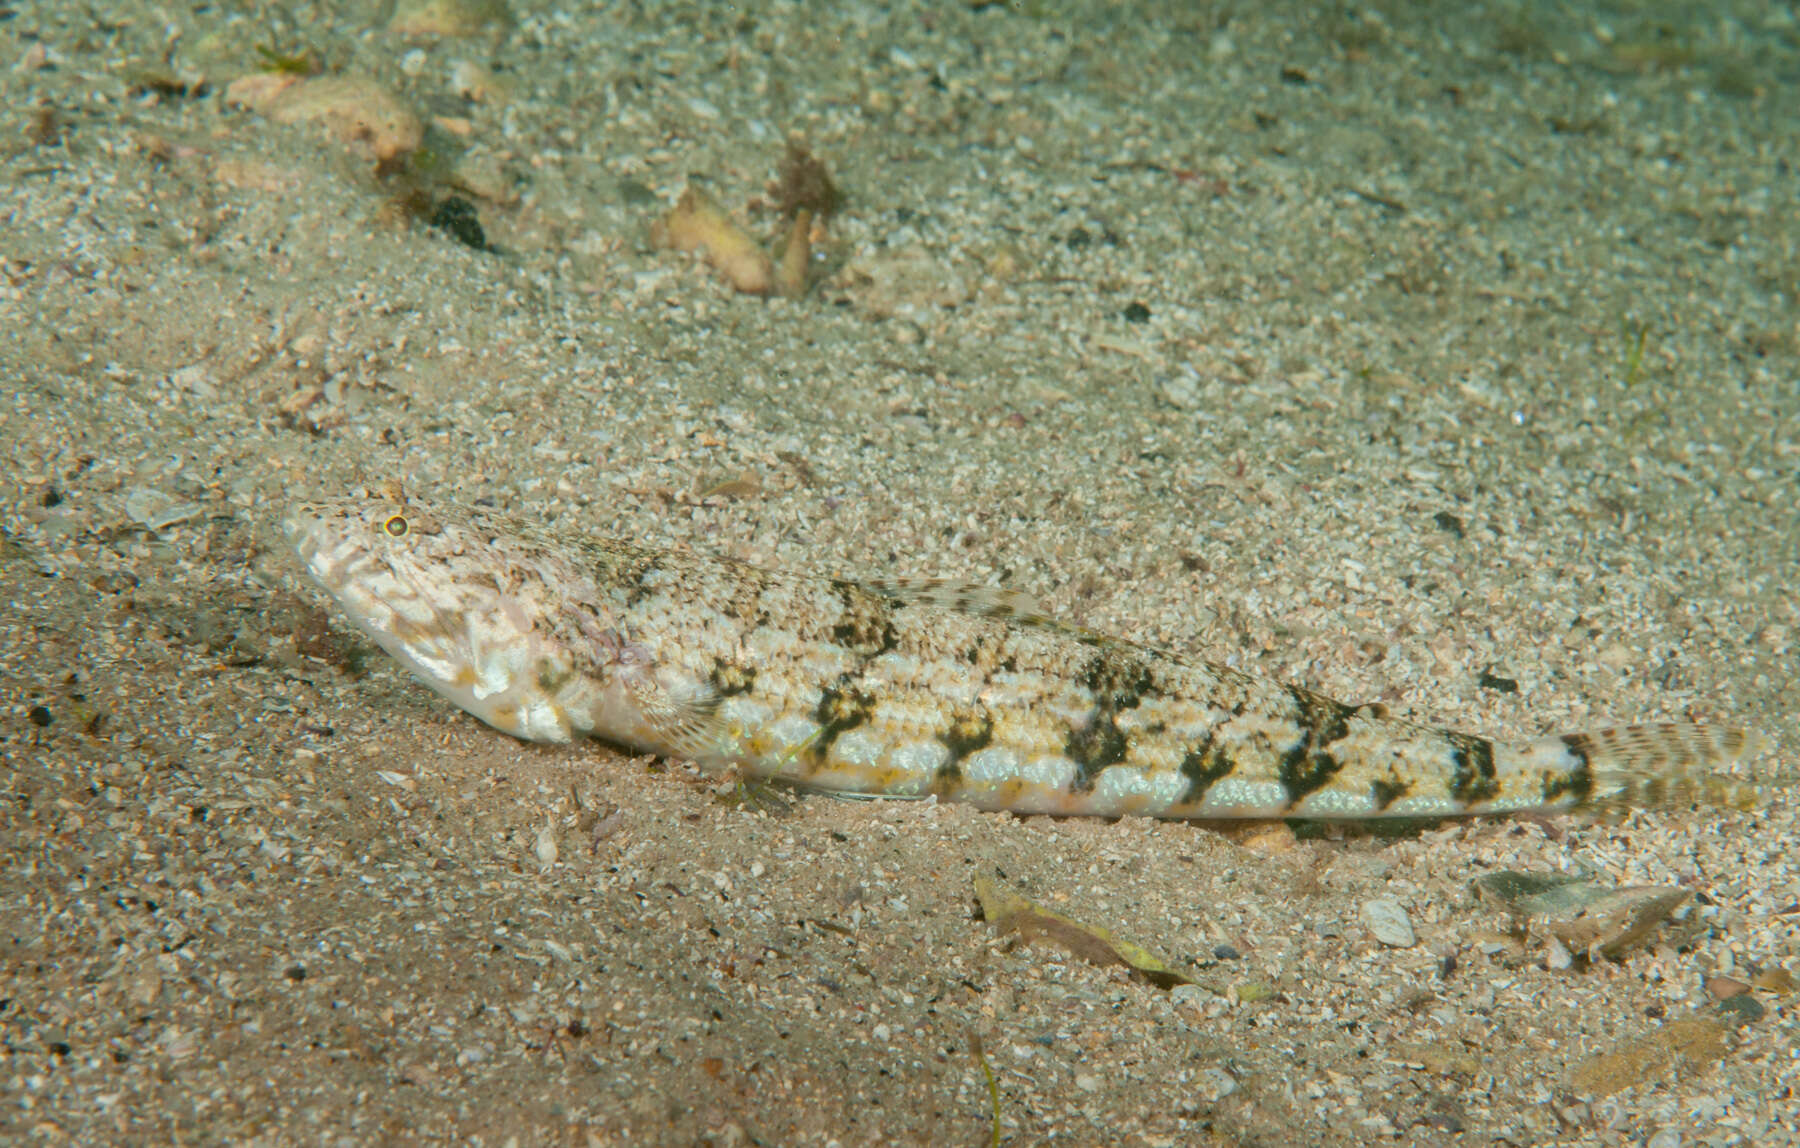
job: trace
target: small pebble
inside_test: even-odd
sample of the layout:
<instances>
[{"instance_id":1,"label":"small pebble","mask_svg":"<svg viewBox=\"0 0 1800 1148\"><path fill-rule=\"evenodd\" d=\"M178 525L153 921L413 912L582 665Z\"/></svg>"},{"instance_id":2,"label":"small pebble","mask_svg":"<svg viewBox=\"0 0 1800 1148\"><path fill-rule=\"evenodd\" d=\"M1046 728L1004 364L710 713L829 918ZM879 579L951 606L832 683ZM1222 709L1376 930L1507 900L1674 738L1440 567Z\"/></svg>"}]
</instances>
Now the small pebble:
<instances>
[{"instance_id":1,"label":"small pebble","mask_svg":"<svg viewBox=\"0 0 1800 1148\"><path fill-rule=\"evenodd\" d=\"M133 520L153 531L159 531L200 514L203 508L197 504L189 502L178 502L167 494L150 488L138 487L128 492L124 500L125 513Z\"/></svg>"},{"instance_id":2,"label":"small pebble","mask_svg":"<svg viewBox=\"0 0 1800 1148\"><path fill-rule=\"evenodd\" d=\"M1362 922L1380 942L1391 947L1404 948L1413 946L1416 942L1416 937L1407 912L1398 902L1391 899L1376 899L1364 903L1361 912Z\"/></svg>"},{"instance_id":3,"label":"small pebble","mask_svg":"<svg viewBox=\"0 0 1800 1148\"><path fill-rule=\"evenodd\" d=\"M1573 963L1573 953L1557 938L1553 936L1547 940L1545 959L1545 964L1548 969L1560 971L1570 968Z\"/></svg>"},{"instance_id":4,"label":"small pebble","mask_svg":"<svg viewBox=\"0 0 1800 1148\"><path fill-rule=\"evenodd\" d=\"M408 37L456 37L471 36L492 25L504 26L513 22L506 0L402 0L394 8L389 24L389 31Z\"/></svg>"},{"instance_id":5,"label":"small pebble","mask_svg":"<svg viewBox=\"0 0 1800 1148\"><path fill-rule=\"evenodd\" d=\"M1728 1022L1739 1025L1744 1025L1763 1019L1767 1013L1766 1007L1751 994L1747 993L1731 997L1719 1003L1717 1010Z\"/></svg>"},{"instance_id":6,"label":"small pebble","mask_svg":"<svg viewBox=\"0 0 1800 1148\"><path fill-rule=\"evenodd\" d=\"M1197 377L1190 373L1187 373L1163 379L1158 384L1158 394L1166 402L1179 410L1194 410L1200 407L1202 400Z\"/></svg>"},{"instance_id":7,"label":"small pebble","mask_svg":"<svg viewBox=\"0 0 1800 1148\"><path fill-rule=\"evenodd\" d=\"M1198 1072L1197 1089L1199 1097L1209 1103L1217 1102L1237 1091L1238 1087L1237 1081L1226 1070L1216 1067L1211 1067Z\"/></svg>"},{"instance_id":8,"label":"small pebble","mask_svg":"<svg viewBox=\"0 0 1800 1148\"><path fill-rule=\"evenodd\" d=\"M190 393L199 398L208 399L217 397L218 392L210 373L205 365L197 363L174 370L169 377L170 384L177 389Z\"/></svg>"},{"instance_id":9,"label":"small pebble","mask_svg":"<svg viewBox=\"0 0 1800 1148\"><path fill-rule=\"evenodd\" d=\"M502 85L492 72L470 61L458 61L451 68L451 86L459 97L477 103L493 102L502 95Z\"/></svg>"},{"instance_id":10,"label":"small pebble","mask_svg":"<svg viewBox=\"0 0 1800 1148\"><path fill-rule=\"evenodd\" d=\"M1209 990L1197 984L1182 984L1174 987L1169 993L1170 1003L1177 1007L1199 1007L1213 998L1214 994Z\"/></svg>"}]
</instances>

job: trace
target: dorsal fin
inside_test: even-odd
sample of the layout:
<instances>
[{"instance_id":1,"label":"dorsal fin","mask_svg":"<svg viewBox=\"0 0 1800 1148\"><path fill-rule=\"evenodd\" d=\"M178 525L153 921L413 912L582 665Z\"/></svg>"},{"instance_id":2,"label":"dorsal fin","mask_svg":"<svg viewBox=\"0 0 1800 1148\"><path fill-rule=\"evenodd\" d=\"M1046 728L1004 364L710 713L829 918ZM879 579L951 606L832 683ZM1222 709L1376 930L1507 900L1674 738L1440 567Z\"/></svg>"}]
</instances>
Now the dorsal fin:
<instances>
[{"instance_id":1,"label":"dorsal fin","mask_svg":"<svg viewBox=\"0 0 1800 1148\"><path fill-rule=\"evenodd\" d=\"M1035 622L1048 621L1037 601L1025 592L992 587L957 579L900 577L866 580L859 582L869 591L898 602L926 604L981 616Z\"/></svg>"},{"instance_id":2,"label":"dorsal fin","mask_svg":"<svg viewBox=\"0 0 1800 1148\"><path fill-rule=\"evenodd\" d=\"M858 586L901 605L921 604L1088 639L1098 639L1117 644L1130 644L1075 623L1063 621L1046 613L1036 599L1027 593L953 579L900 577L857 581Z\"/></svg>"}]
</instances>

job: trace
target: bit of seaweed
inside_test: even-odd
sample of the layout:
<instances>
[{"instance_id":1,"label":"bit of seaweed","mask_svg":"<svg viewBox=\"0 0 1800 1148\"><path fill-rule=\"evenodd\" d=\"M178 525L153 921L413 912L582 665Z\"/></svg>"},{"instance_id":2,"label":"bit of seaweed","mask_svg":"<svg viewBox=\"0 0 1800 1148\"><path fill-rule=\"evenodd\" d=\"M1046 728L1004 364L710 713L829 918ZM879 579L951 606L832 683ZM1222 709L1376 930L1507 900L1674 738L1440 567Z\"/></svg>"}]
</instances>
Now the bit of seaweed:
<instances>
[{"instance_id":1,"label":"bit of seaweed","mask_svg":"<svg viewBox=\"0 0 1800 1148\"><path fill-rule=\"evenodd\" d=\"M825 164L814 156L802 140L790 138L775 191L776 202L783 219L796 219L801 211L807 211L822 222L828 221L844 204L844 195L833 181Z\"/></svg>"},{"instance_id":2,"label":"bit of seaweed","mask_svg":"<svg viewBox=\"0 0 1800 1148\"><path fill-rule=\"evenodd\" d=\"M127 74L128 92L135 97L148 94L170 99L203 98L211 92L211 86L202 78L182 79L163 68L135 69Z\"/></svg>"},{"instance_id":3,"label":"bit of seaweed","mask_svg":"<svg viewBox=\"0 0 1800 1148\"><path fill-rule=\"evenodd\" d=\"M754 813L762 813L772 817L782 817L791 814L798 803L798 795L793 789L776 782L750 777L738 772L727 787L715 794L716 802L723 807Z\"/></svg>"},{"instance_id":4,"label":"bit of seaweed","mask_svg":"<svg viewBox=\"0 0 1800 1148\"><path fill-rule=\"evenodd\" d=\"M1623 325L1623 333L1627 342L1623 363L1624 382L1627 387L1634 387L1642 378L1645 351L1649 329L1649 323L1626 319Z\"/></svg>"},{"instance_id":5,"label":"bit of seaweed","mask_svg":"<svg viewBox=\"0 0 1800 1148\"><path fill-rule=\"evenodd\" d=\"M811 230L813 218L810 209L802 208L794 217L786 244L779 253L775 266L775 287L786 298L799 298L805 294L808 284L808 274L811 264Z\"/></svg>"},{"instance_id":6,"label":"bit of seaweed","mask_svg":"<svg viewBox=\"0 0 1800 1148\"><path fill-rule=\"evenodd\" d=\"M318 56L309 48L304 48L295 53L283 53L262 45L256 45L254 50L262 60L262 70L278 74L305 77L316 76L324 70Z\"/></svg>"},{"instance_id":7,"label":"bit of seaweed","mask_svg":"<svg viewBox=\"0 0 1800 1148\"><path fill-rule=\"evenodd\" d=\"M983 1074L989 1094L992 1119L991 1147L996 1148L1000 1145L1002 1135L1000 1111L1000 1096L996 1077L986 1058L982 1042L978 1033L971 1031L969 1035L970 1050Z\"/></svg>"},{"instance_id":8,"label":"bit of seaweed","mask_svg":"<svg viewBox=\"0 0 1800 1148\"><path fill-rule=\"evenodd\" d=\"M60 144L64 141L66 124L62 114L54 107L46 104L34 109L28 120L25 130L26 138L34 147L48 147Z\"/></svg>"},{"instance_id":9,"label":"bit of seaweed","mask_svg":"<svg viewBox=\"0 0 1800 1148\"><path fill-rule=\"evenodd\" d=\"M1050 910L998 882L981 876L975 880L975 891L985 919L1002 933L1015 933L1028 942L1041 936L1080 958L1098 965L1123 965L1135 975L1158 988L1167 989L1195 982L1149 950L1100 927L1089 925Z\"/></svg>"}]
</instances>

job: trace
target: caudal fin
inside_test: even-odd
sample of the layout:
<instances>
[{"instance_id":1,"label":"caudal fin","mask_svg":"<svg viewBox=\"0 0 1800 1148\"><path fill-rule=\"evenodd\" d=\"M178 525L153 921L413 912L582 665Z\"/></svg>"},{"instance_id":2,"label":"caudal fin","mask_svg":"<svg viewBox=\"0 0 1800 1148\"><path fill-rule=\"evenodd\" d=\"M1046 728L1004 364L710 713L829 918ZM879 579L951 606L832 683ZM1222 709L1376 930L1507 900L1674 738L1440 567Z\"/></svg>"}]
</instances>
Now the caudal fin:
<instances>
[{"instance_id":1,"label":"caudal fin","mask_svg":"<svg viewBox=\"0 0 1800 1148\"><path fill-rule=\"evenodd\" d=\"M1768 739L1759 733L1732 727L1675 722L1613 727L1548 739L1531 747L1530 757L1546 765L1558 757L1565 763L1561 784L1553 776L1546 780L1546 799L1559 787L1576 805L1609 807L1657 807L1692 801L1746 809L1764 801L1773 787L1757 781L1727 775L1720 771L1769 747Z\"/></svg>"}]
</instances>

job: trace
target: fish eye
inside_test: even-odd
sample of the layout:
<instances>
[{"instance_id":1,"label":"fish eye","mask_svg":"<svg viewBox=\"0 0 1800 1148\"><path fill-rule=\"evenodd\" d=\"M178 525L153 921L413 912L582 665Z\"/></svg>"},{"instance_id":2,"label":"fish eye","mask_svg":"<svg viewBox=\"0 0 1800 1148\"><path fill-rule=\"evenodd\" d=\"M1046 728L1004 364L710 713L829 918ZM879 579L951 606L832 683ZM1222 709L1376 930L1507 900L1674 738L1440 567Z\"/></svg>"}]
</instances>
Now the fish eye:
<instances>
[{"instance_id":1,"label":"fish eye","mask_svg":"<svg viewBox=\"0 0 1800 1148\"><path fill-rule=\"evenodd\" d=\"M401 514L394 514L387 518L382 526L383 532L394 538L403 538L409 533L410 526L406 517Z\"/></svg>"}]
</instances>

